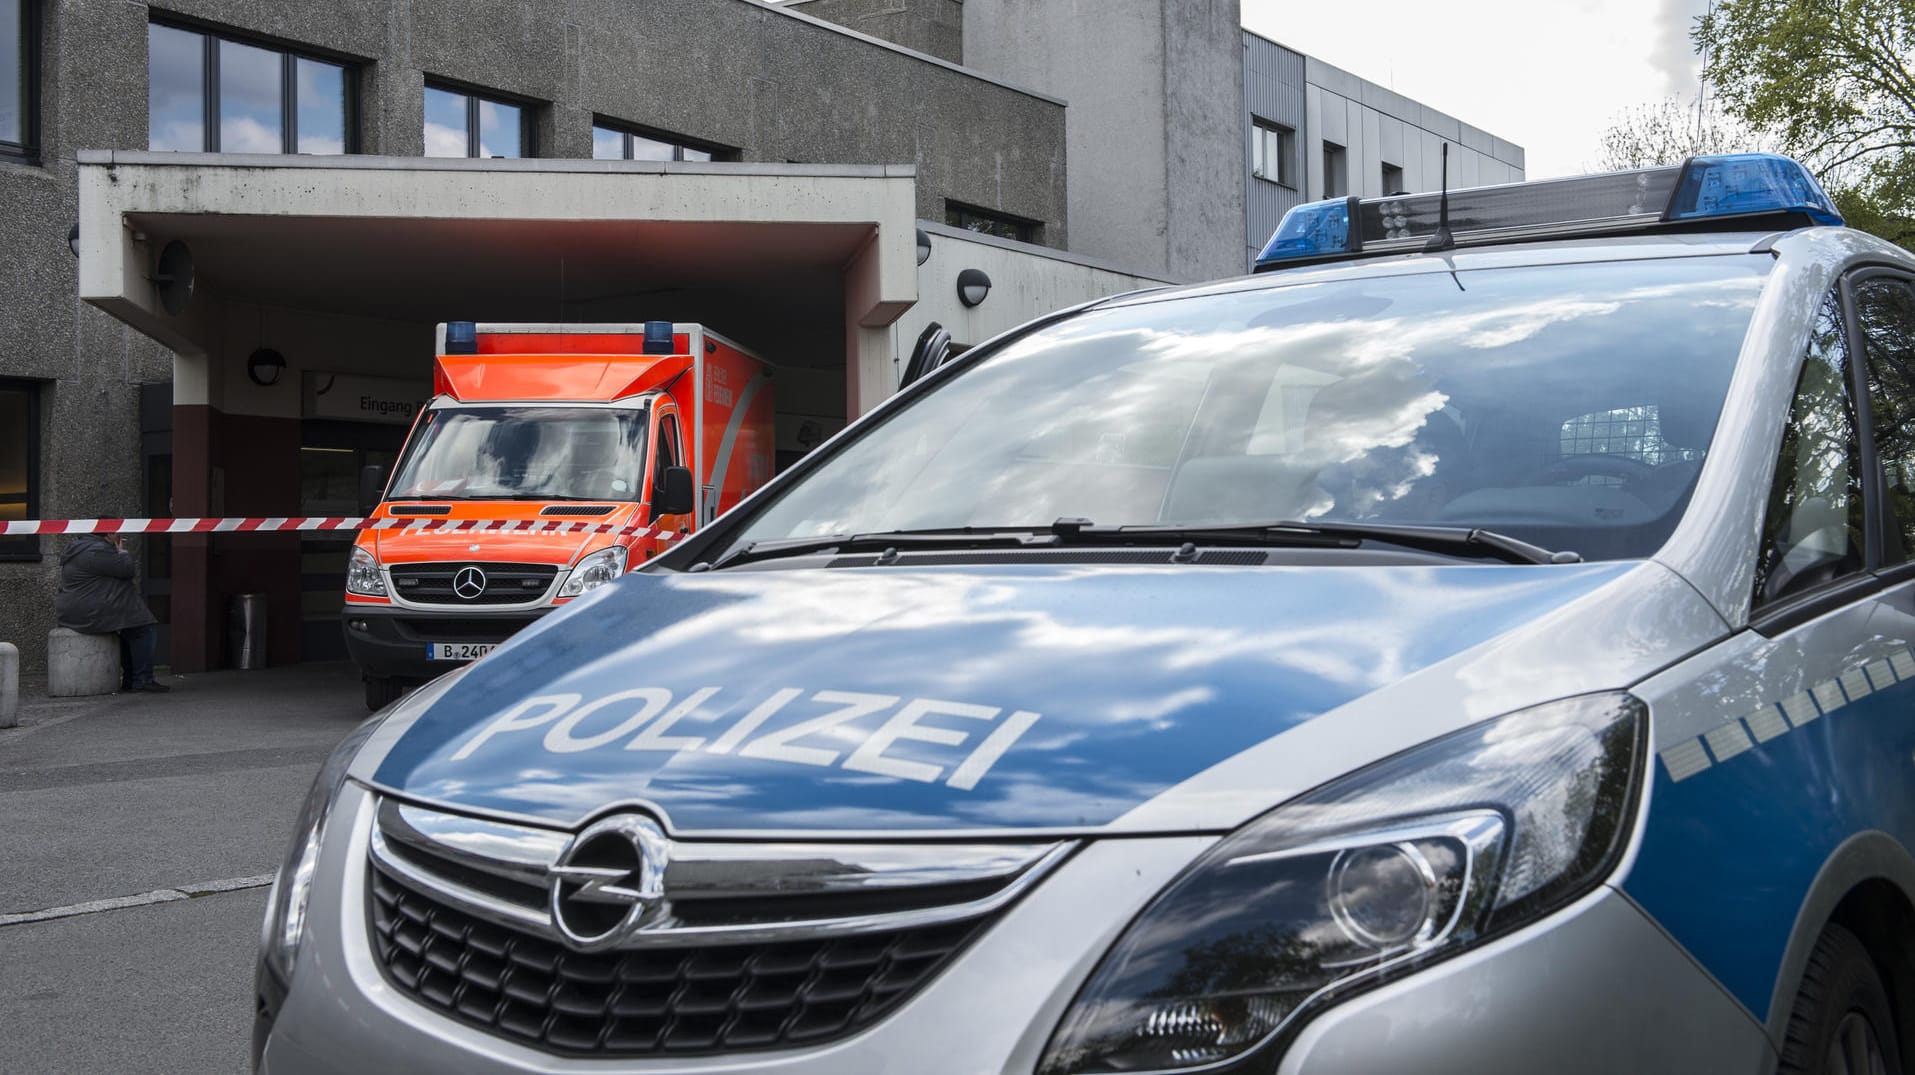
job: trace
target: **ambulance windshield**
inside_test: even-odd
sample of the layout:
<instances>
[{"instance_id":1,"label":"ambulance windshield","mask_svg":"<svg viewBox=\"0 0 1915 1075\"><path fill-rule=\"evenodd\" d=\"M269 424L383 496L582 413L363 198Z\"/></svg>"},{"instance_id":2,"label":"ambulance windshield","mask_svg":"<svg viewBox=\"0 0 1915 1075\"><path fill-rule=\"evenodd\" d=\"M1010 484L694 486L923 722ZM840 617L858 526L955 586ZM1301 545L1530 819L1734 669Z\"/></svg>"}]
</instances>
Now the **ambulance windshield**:
<instances>
[{"instance_id":1,"label":"ambulance windshield","mask_svg":"<svg viewBox=\"0 0 1915 1075\"><path fill-rule=\"evenodd\" d=\"M1593 559L1647 556L1667 538L1687 502L1710 443L1745 331L1773 259L1737 254L1622 262L1514 267L1337 280L1270 287L1227 285L1214 291L1140 299L1066 319L1022 337L946 379L862 433L747 521L732 548L756 541L962 527L1047 526L1061 518L1084 518L1100 526L1230 525L1292 520L1486 528Z\"/></svg>"},{"instance_id":2,"label":"ambulance windshield","mask_svg":"<svg viewBox=\"0 0 1915 1075\"><path fill-rule=\"evenodd\" d=\"M641 495L647 423L645 409L500 406L433 409L422 418L405 450L388 499L476 500L581 500L634 501Z\"/></svg>"}]
</instances>

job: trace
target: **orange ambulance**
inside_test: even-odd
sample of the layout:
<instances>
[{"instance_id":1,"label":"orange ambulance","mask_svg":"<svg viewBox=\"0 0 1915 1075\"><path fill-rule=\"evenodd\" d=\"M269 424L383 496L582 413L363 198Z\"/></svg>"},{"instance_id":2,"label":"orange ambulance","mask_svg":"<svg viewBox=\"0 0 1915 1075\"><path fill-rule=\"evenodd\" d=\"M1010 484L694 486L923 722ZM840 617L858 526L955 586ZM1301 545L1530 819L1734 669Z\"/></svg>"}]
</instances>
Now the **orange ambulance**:
<instances>
[{"instance_id":1,"label":"orange ambulance","mask_svg":"<svg viewBox=\"0 0 1915 1075\"><path fill-rule=\"evenodd\" d=\"M734 504L770 479L775 454L770 366L744 348L698 324L656 321L630 324L531 324L443 323L437 327L434 397L419 414L391 476L372 470L362 476L362 498L378 501L372 519L471 521L471 529L366 529L356 539L347 574L343 623L348 650L365 677L367 706L379 709L411 687L485 653L550 610L617 577ZM605 528L570 532L550 524L583 522Z\"/></svg>"}]
</instances>

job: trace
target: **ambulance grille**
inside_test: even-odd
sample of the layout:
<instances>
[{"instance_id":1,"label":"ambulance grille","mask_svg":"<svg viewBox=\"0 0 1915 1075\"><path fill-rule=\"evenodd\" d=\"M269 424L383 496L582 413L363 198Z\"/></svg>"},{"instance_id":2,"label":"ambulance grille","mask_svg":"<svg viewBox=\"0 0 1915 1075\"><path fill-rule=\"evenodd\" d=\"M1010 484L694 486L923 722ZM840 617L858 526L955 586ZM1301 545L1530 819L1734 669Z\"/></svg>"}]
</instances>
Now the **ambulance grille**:
<instances>
[{"instance_id":1,"label":"ambulance grille","mask_svg":"<svg viewBox=\"0 0 1915 1075\"><path fill-rule=\"evenodd\" d=\"M451 510L449 505L415 504L393 504L388 507L388 514L394 516L447 516Z\"/></svg>"},{"instance_id":2,"label":"ambulance grille","mask_svg":"<svg viewBox=\"0 0 1915 1075\"><path fill-rule=\"evenodd\" d=\"M847 936L586 953L454 908L375 867L370 870L369 918L376 956L386 979L418 1002L480 1030L555 1054L600 1058L710 1055L817 1045L842 1038L880 1020L928 982L993 921L996 916Z\"/></svg>"},{"instance_id":3,"label":"ambulance grille","mask_svg":"<svg viewBox=\"0 0 1915 1075\"><path fill-rule=\"evenodd\" d=\"M529 603L540 600L550 587L559 569L551 565L483 562L437 562L395 565L389 569L397 597L414 604L455 607ZM478 568L483 580L483 588L471 597L458 591L460 573L468 568Z\"/></svg>"},{"instance_id":4,"label":"ambulance grille","mask_svg":"<svg viewBox=\"0 0 1915 1075\"><path fill-rule=\"evenodd\" d=\"M538 514L547 517L565 516L576 517L592 517L608 515L617 509L616 505L603 504L597 505L562 504L544 506Z\"/></svg>"}]
</instances>

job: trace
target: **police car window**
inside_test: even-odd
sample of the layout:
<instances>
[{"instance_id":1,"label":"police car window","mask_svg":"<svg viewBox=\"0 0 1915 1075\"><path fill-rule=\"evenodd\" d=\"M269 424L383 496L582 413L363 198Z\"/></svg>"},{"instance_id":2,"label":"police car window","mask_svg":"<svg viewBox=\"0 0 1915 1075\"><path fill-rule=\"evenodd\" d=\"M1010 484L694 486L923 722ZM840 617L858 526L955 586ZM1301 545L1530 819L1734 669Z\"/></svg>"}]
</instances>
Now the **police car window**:
<instances>
[{"instance_id":1,"label":"police car window","mask_svg":"<svg viewBox=\"0 0 1915 1075\"><path fill-rule=\"evenodd\" d=\"M1848 353L1839 306L1831 295L1816 318L1783 437L1767 508L1755 582L1755 601L1758 606L1810 589L1863 568L1865 523L1855 405L1848 375Z\"/></svg>"},{"instance_id":2,"label":"police car window","mask_svg":"<svg viewBox=\"0 0 1915 1075\"><path fill-rule=\"evenodd\" d=\"M1737 353L1773 258L1739 254L1592 264L1514 267L1294 284L1237 284L1088 311L1021 337L886 415L742 522L736 541L970 526L1046 526L1060 517L1086 517L1101 525L1222 524L1285 520L1341 520L1485 527L1594 559L1647 556L1661 544L1682 513L1715 427ZM1597 428L1636 422L1631 445ZM1601 435L1605 451L1583 451Z\"/></svg>"},{"instance_id":3,"label":"police car window","mask_svg":"<svg viewBox=\"0 0 1915 1075\"><path fill-rule=\"evenodd\" d=\"M1879 277L1862 282L1856 289L1857 321L1865 354L1875 445L1882 469L1884 503L1889 515L1891 544L1883 558L1892 562L1915 560L1915 294L1904 281Z\"/></svg>"}]
</instances>

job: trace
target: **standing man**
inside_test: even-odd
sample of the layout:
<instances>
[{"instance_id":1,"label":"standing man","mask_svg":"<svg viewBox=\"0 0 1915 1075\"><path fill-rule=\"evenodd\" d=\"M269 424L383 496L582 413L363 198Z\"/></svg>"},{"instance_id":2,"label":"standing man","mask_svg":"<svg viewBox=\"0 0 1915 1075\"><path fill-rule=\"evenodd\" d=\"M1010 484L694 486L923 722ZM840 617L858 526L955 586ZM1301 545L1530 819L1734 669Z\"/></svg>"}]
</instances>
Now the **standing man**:
<instances>
[{"instance_id":1,"label":"standing man","mask_svg":"<svg viewBox=\"0 0 1915 1075\"><path fill-rule=\"evenodd\" d=\"M156 621L132 583L136 569L122 539L114 535L84 534L69 541L62 553L61 583L55 605L57 625L87 634L117 633L119 637L123 691L165 692L171 689L157 682L152 672Z\"/></svg>"}]
</instances>

